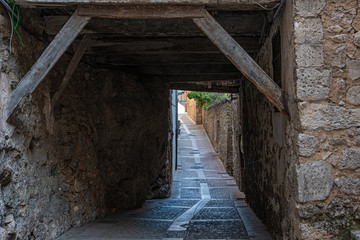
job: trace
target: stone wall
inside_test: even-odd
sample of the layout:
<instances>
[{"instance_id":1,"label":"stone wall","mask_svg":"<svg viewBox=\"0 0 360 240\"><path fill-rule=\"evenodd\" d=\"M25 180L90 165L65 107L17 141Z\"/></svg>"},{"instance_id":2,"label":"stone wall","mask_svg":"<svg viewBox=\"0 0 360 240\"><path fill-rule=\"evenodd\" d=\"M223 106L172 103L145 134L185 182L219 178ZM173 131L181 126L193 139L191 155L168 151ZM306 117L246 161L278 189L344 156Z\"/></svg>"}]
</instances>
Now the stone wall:
<instances>
[{"instance_id":1,"label":"stone wall","mask_svg":"<svg viewBox=\"0 0 360 240\"><path fill-rule=\"evenodd\" d=\"M8 123L4 119L5 105L9 94L40 55L46 46L47 40L42 34L42 18L33 10L21 10L22 17L29 20L18 28L26 47L21 47L19 42L14 36L13 43L13 53L9 52L10 25L6 11L0 7L0 92L0 235L12 239L53 239L71 227L86 223L119 209L139 206L146 197L163 197L169 194L171 151L171 135L168 130L169 122L169 91L166 86L157 81L149 81L115 71L92 70L88 65L81 63L53 113L50 112L50 100L58 88L72 55L66 53L35 92L23 100Z\"/></svg>"},{"instance_id":2,"label":"stone wall","mask_svg":"<svg viewBox=\"0 0 360 240\"><path fill-rule=\"evenodd\" d=\"M191 119L195 122L196 122L196 101L193 99L189 99L188 97L187 102L187 111L188 115L190 118Z\"/></svg>"},{"instance_id":3,"label":"stone wall","mask_svg":"<svg viewBox=\"0 0 360 240\"><path fill-rule=\"evenodd\" d=\"M240 190L240 191L244 191L244 171L245 169L244 162L243 135L243 114L241 113L242 107L242 100L241 102L238 94L233 94L231 102L231 110L230 108L232 118L231 119L232 132L231 137L232 137L231 142L232 146L232 165L233 163L232 170L233 176L235 179Z\"/></svg>"},{"instance_id":4,"label":"stone wall","mask_svg":"<svg viewBox=\"0 0 360 240\"><path fill-rule=\"evenodd\" d=\"M231 176L233 172L233 162L232 147L233 149L232 140L232 120L233 118L231 106L231 101L228 99L224 99L216 102L211 105L208 109L204 110L204 118L203 125L206 132L211 142L214 149L223 163L226 170Z\"/></svg>"},{"instance_id":5,"label":"stone wall","mask_svg":"<svg viewBox=\"0 0 360 240\"><path fill-rule=\"evenodd\" d=\"M301 129L298 138L298 148L299 157L297 163L297 207L301 222L298 236L307 239L327 239L331 236L337 239L349 239L351 230L360 228L360 62L360 2L355 0L329 1L322 0L312 1L303 1L297 0L295 6L295 35L297 90L298 106L300 110Z\"/></svg>"},{"instance_id":6,"label":"stone wall","mask_svg":"<svg viewBox=\"0 0 360 240\"><path fill-rule=\"evenodd\" d=\"M108 210L139 207L146 198L163 198L169 195L171 179L171 148L169 136L173 133L169 131L170 118L169 109L169 91L161 81L149 81L119 72L110 72L104 69L91 81L87 84L85 100L88 108L92 115L91 117L97 134L99 149L98 153L101 160L100 170L105 186L105 203ZM100 77L107 75L105 79ZM151 189L148 188L151 183Z\"/></svg>"},{"instance_id":7,"label":"stone wall","mask_svg":"<svg viewBox=\"0 0 360 240\"><path fill-rule=\"evenodd\" d=\"M359 2L355 0L325 1L296 0L287 2L279 17L274 21L268 37L257 58L258 62L269 75L274 78L273 64L272 39L276 31L280 31L282 59L281 84L286 94L287 105L291 118L290 122L278 112L251 83L245 80L239 96L240 103L234 102L233 109L240 109L240 121L239 133L234 129L234 136L239 135L240 143L239 160L244 159L244 189L248 202L257 215L264 220L276 239L350 239L351 231L360 228L360 191L360 159L359 137L360 131L360 86L360 74L359 27L360 17Z\"/></svg>"},{"instance_id":8,"label":"stone wall","mask_svg":"<svg viewBox=\"0 0 360 240\"><path fill-rule=\"evenodd\" d=\"M194 99L189 99L188 97L187 104L187 108L188 116L197 124L202 124L203 108L198 105Z\"/></svg>"},{"instance_id":9,"label":"stone wall","mask_svg":"<svg viewBox=\"0 0 360 240\"><path fill-rule=\"evenodd\" d=\"M296 186L296 166L297 158L296 149L297 129L299 125L297 106L295 95L295 85L294 66L295 60L293 40L293 5L291 1L287 1L273 23L267 38L256 59L259 64L273 79L278 73L279 83L287 96L286 101L291 117L291 121L287 120L285 116L278 111L250 81L244 79L239 95L239 101L233 101L233 110L240 113L237 121L241 124L234 132L234 145L238 145L240 150L235 155L239 161L236 166L238 173L237 179L245 193L249 205L264 222L272 233L275 239L297 239L296 232L298 224L298 218L295 207L296 195L294 190ZM273 62L273 40L279 31L280 35L281 45L281 72L275 73Z\"/></svg>"}]
</instances>

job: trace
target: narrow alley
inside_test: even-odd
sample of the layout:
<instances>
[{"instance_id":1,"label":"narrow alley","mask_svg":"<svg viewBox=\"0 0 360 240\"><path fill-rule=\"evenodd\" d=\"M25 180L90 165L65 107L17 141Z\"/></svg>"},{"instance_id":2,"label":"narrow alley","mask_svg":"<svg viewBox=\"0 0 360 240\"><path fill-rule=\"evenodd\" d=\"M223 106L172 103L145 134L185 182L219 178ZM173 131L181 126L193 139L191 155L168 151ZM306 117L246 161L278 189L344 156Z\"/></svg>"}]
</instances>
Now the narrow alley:
<instances>
[{"instance_id":1,"label":"narrow alley","mask_svg":"<svg viewBox=\"0 0 360 240\"><path fill-rule=\"evenodd\" d=\"M178 163L178 169L174 177L172 194L169 199L147 200L141 209L120 212L80 228L75 228L61 236L58 240L89 240L112 239L152 239L172 240L219 239L258 239L264 240L271 239L265 227L253 213L246 203L244 194L239 191L234 179L225 172L224 168L213 149L202 126L196 124L185 114L180 114L181 132L179 136Z\"/></svg>"}]
</instances>

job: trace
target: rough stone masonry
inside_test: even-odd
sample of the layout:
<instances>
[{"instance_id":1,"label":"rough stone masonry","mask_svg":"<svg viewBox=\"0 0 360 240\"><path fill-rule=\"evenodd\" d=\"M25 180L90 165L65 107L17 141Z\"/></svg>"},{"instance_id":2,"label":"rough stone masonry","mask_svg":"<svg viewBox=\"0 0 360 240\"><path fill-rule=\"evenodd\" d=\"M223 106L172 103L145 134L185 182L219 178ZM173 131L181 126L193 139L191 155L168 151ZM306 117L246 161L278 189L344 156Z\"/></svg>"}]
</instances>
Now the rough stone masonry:
<instances>
[{"instance_id":1,"label":"rough stone masonry","mask_svg":"<svg viewBox=\"0 0 360 240\"><path fill-rule=\"evenodd\" d=\"M33 10L22 9L21 16L27 20L18 29L24 42L24 49L17 39L13 39L12 54L9 50L10 26L8 15L1 6L0 11L0 199L0 240L21 239L53 239L72 227L82 225L119 209L137 207L147 198L165 197L169 195L171 178L171 133L169 133L169 90L162 82L154 80L150 82L137 76L116 71L93 69L85 63L80 64L55 109L52 113L50 100L59 87L71 58L71 54L65 54L49 75L34 93L23 100L8 124L4 118L6 98L43 51L49 41L44 34L43 18Z\"/></svg>"},{"instance_id":2,"label":"rough stone masonry","mask_svg":"<svg viewBox=\"0 0 360 240\"><path fill-rule=\"evenodd\" d=\"M306 239L325 239L331 236L341 239L349 239L352 230L360 229L360 108L360 46L359 42L360 32L360 1L350 0L333 1L318 0L314 1L295 1L294 35L296 58L297 95L298 99L299 115L301 124L298 137L299 159L296 167L298 186L298 200L297 207L300 218L300 228L301 236Z\"/></svg>"},{"instance_id":3,"label":"rough stone masonry","mask_svg":"<svg viewBox=\"0 0 360 240\"><path fill-rule=\"evenodd\" d=\"M282 11L271 27L269 35L257 57L257 61L273 79L276 75L274 67L274 36L280 32L281 46L281 85L287 96L288 109L292 119L288 122L264 97L250 82L244 81L239 94L239 98L231 101L233 129L232 159L226 159L233 163L230 170L245 193L250 206L266 223L276 239L350 239L359 234L360 226L360 0L296 0L287 1ZM214 111L210 109L205 115L206 126L216 126L217 117L211 117ZM229 108L226 102L216 104L216 109L221 109L217 116L225 116ZM209 134L211 139L213 130Z\"/></svg>"},{"instance_id":4,"label":"rough stone masonry","mask_svg":"<svg viewBox=\"0 0 360 240\"><path fill-rule=\"evenodd\" d=\"M10 23L6 12L1 7L0 22L0 104L1 108L0 115L0 239L52 239L73 226L78 226L121 208L137 207L146 197L164 197L168 194L171 177L169 173L170 149L168 88L162 81L150 82L142 77L122 73L115 70L106 72L95 70L85 63L81 63L59 104L52 113L49 102L59 85L70 59L70 55L65 55L35 92L21 103L9 124L3 120L5 102L8 95L39 56L49 41L44 33L43 21L36 11L24 10L21 15L27 20L19 30L27 47L22 48L17 40L13 42L13 53L9 52ZM360 6L359 0L288 0L275 19L256 60L273 79L280 74L279 83L286 94L287 107L291 117L290 122L276 110L250 82L244 80L237 100L232 102L233 116L233 156L240 164L233 160L234 176L243 170L241 178L235 176L237 182L242 184L249 204L268 226L275 239L350 239L360 227ZM274 66L274 40L279 32L281 43L281 72L277 72Z\"/></svg>"}]
</instances>

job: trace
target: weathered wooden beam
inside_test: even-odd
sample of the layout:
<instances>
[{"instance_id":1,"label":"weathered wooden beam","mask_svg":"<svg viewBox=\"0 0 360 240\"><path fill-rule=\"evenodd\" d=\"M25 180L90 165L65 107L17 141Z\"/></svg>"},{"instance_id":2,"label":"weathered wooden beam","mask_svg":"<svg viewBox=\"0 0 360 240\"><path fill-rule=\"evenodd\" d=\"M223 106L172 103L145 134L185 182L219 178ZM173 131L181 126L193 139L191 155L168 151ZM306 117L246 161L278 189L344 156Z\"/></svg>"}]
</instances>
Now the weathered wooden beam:
<instances>
[{"instance_id":1,"label":"weathered wooden beam","mask_svg":"<svg viewBox=\"0 0 360 240\"><path fill-rule=\"evenodd\" d=\"M90 20L92 18L88 17L79 16L76 11L58 34L46 49L37 61L19 83L18 85L10 95L8 100L7 109L7 114L6 119L8 119L24 96L32 93L49 72L85 26Z\"/></svg>"},{"instance_id":2,"label":"weathered wooden beam","mask_svg":"<svg viewBox=\"0 0 360 240\"><path fill-rule=\"evenodd\" d=\"M207 53L221 53L217 47L208 39L205 37L189 37L187 38L163 38L141 39L116 39L100 40L94 43L86 52L86 54L100 54L104 56L108 54L112 55L129 54L157 54L155 55L171 54ZM253 53L259 46L257 41L250 37L246 37L244 38L235 38L238 43L244 45L249 53Z\"/></svg>"},{"instance_id":3,"label":"weathered wooden beam","mask_svg":"<svg viewBox=\"0 0 360 240\"><path fill-rule=\"evenodd\" d=\"M191 84L189 83L186 84L182 83L172 83L169 85L170 89L180 90L195 91L213 92L224 93L239 93L239 87L229 86L212 85L209 89L208 85Z\"/></svg>"},{"instance_id":4,"label":"weathered wooden beam","mask_svg":"<svg viewBox=\"0 0 360 240\"><path fill-rule=\"evenodd\" d=\"M197 75L210 73L214 74L221 74L229 72L233 72L237 70L231 63L229 64L210 64L196 65L192 64L161 66L163 65L155 66L139 66L135 67L129 66L122 67L122 66L117 67L118 70L130 73L140 73L146 75L190 75L197 74ZM112 67L105 64L102 66L100 64L98 65L104 68L108 67Z\"/></svg>"},{"instance_id":5,"label":"weathered wooden beam","mask_svg":"<svg viewBox=\"0 0 360 240\"><path fill-rule=\"evenodd\" d=\"M192 64L196 65L211 64L226 64L230 63L228 59L221 53L202 54L198 54L194 53L190 54L167 54L169 55L161 54L163 55L155 54L110 54L88 55L85 59L92 64L100 63L115 66L140 66L147 65L145 66L160 65L177 65Z\"/></svg>"},{"instance_id":6,"label":"weathered wooden beam","mask_svg":"<svg viewBox=\"0 0 360 240\"><path fill-rule=\"evenodd\" d=\"M204 6L172 6L168 5L156 6L130 5L126 6L124 5L120 6L104 5L99 6L89 5L85 5L83 6L79 6L79 15L84 16L100 18L132 19L174 19L178 18L183 19L190 18L188 19L194 18L201 17Z\"/></svg>"},{"instance_id":7,"label":"weathered wooden beam","mask_svg":"<svg viewBox=\"0 0 360 240\"><path fill-rule=\"evenodd\" d=\"M231 73L217 73L197 74L195 73L191 75L177 75L157 76L157 77L161 78L165 81L171 83L181 83L202 82L207 82L212 81L210 82L233 81L239 81L243 77L241 73L239 72L233 72Z\"/></svg>"},{"instance_id":8,"label":"weathered wooden beam","mask_svg":"<svg viewBox=\"0 0 360 240\"><path fill-rule=\"evenodd\" d=\"M258 4L269 8L276 6L279 2L279 0L254 0L250 1L238 0L199 0L195 1L183 0L123 0L14 0L17 4L23 7L57 7L73 5L86 4L92 4L131 5L180 5L201 6L205 6L212 9L221 10L263 10Z\"/></svg>"},{"instance_id":9,"label":"weathered wooden beam","mask_svg":"<svg viewBox=\"0 0 360 240\"><path fill-rule=\"evenodd\" d=\"M268 100L290 119L290 117L286 107L284 92L246 52L206 10L203 10L203 18L194 18L193 20L199 27L209 38L225 55L242 73L249 80L263 93Z\"/></svg>"},{"instance_id":10,"label":"weathered wooden beam","mask_svg":"<svg viewBox=\"0 0 360 240\"><path fill-rule=\"evenodd\" d=\"M57 104L60 97L64 91L68 84L73 74L77 68L83 55L91 40L91 36L89 35L85 35L82 40L77 49L67 69L64 77L60 85L59 89L54 95L51 101L51 112L53 112L53 110L56 105Z\"/></svg>"},{"instance_id":11,"label":"weathered wooden beam","mask_svg":"<svg viewBox=\"0 0 360 240\"><path fill-rule=\"evenodd\" d=\"M117 35L118 38L131 37L169 37L199 37L204 35L202 31L195 25L191 19L165 19L161 20L157 19L115 19L94 18L90 22L80 34L95 34L97 33L101 36L107 34L112 36ZM259 13L255 12L237 12L237 15L226 14L222 12L217 14L216 19L233 37L260 37L263 26L263 19ZM65 24L69 17L64 15L60 16L56 15L51 15L47 16L44 16L45 22L45 32L50 35L57 34L61 27Z\"/></svg>"}]
</instances>

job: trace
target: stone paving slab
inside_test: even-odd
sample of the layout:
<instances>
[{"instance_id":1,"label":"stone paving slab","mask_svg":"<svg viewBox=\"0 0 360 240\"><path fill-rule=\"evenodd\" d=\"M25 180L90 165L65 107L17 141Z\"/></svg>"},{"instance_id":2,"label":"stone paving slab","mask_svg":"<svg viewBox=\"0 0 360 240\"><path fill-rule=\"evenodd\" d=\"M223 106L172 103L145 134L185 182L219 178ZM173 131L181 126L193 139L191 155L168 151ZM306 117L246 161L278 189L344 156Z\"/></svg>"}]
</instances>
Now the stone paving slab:
<instances>
[{"instance_id":1,"label":"stone paving slab","mask_svg":"<svg viewBox=\"0 0 360 240\"><path fill-rule=\"evenodd\" d=\"M245 195L240 192L233 177L228 175L212 147L202 126L196 125L185 115L181 115L181 133L179 137L178 170L175 175L172 187L172 196L168 199L147 200L141 209L121 211L98 221L79 228L75 228L61 236L58 240L115 240L119 239L178 240L272 240L266 228L250 209L245 200Z\"/></svg>"},{"instance_id":2,"label":"stone paving slab","mask_svg":"<svg viewBox=\"0 0 360 240\"><path fill-rule=\"evenodd\" d=\"M209 239L226 239L230 238L235 239L250 239L247 234L244 224L240 221L224 221L222 222L208 221L206 222L191 222L186 235L184 239L186 240Z\"/></svg>"},{"instance_id":3,"label":"stone paving slab","mask_svg":"<svg viewBox=\"0 0 360 240\"><path fill-rule=\"evenodd\" d=\"M202 220L206 219L207 220L212 219L210 220L227 219L240 219L240 217L235 207L231 208L208 208L204 207L193 219L195 220L202 219Z\"/></svg>"}]
</instances>

